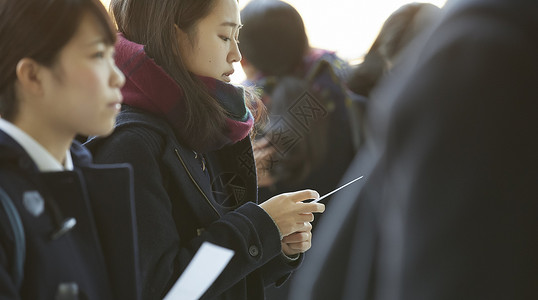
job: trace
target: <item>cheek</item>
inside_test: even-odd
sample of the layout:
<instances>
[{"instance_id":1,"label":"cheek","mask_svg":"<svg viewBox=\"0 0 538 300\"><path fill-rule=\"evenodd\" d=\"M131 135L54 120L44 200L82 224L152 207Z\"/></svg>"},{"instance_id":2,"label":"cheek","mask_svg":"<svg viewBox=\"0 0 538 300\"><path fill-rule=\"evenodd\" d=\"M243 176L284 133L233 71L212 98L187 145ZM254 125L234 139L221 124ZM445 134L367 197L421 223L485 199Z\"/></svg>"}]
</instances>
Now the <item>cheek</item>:
<instances>
[{"instance_id":1,"label":"cheek","mask_svg":"<svg viewBox=\"0 0 538 300\"><path fill-rule=\"evenodd\" d=\"M77 107L73 107L74 110L81 111L87 111L88 115L92 111L99 109L100 104L107 100L106 99L108 86L108 78L104 72L101 72L97 69L88 68L86 69L79 69L78 72L73 72L66 83L69 85L70 97L70 101Z\"/></svg>"},{"instance_id":2,"label":"cheek","mask_svg":"<svg viewBox=\"0 0 538 300\"><path fill-rule=\"evenodd\" d=\"M93 101L98 101L100 94L104 93L108 86L108 78L106 72L101 72L98 70L93 69L89 69L75 77L74 76L75 83L74 85L78 87L81 94L81 98L94 97Z\"/></svg>"},{"instance_id":3,"label":"cheek","mask_svg":"<svg viewBox=\"0 0 538 300\"><path fill-rule=\"evenodd\" d=\"M91 69L89 69L84 72L81 72L79 76L77 76L77 83L80 84L85 85L87 90L92 90L96 88L100 85L105 81L104 76L105 76L104 72L99 72L99 70Z\"/></svg>"}]
</instances>

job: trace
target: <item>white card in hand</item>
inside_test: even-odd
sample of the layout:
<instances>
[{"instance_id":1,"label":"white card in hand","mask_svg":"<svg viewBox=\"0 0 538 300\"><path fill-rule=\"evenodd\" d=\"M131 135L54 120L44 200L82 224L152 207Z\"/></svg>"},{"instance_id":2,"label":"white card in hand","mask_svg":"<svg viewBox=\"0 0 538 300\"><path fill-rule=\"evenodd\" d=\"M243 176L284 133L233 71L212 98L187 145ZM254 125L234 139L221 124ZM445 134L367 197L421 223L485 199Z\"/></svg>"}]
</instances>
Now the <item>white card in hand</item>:
<instances>
[{"instance_id":1,"label":"white card in hand","mask_svg":"<svg viewBox=\"0 0 538 300\"><path fill-rule=\"evenodd\" d=\"M351 184L363 178L363 176L361 176L347 183L332 191L319 198L312 201L309 203L316 203L325 198L346 187Z\"/></svg>"},{"instance_id":2,"label":"white card in hand","mask_svg":"<svg viewBox=\"0 0 538 300\"><path fill-rule=\"evenodd\" d=\"M232 250L215 245L208 242L204 242L180 277L163 300L193 300L198 299L202 296L221 273L234 255L234 251Z\"/></svg>"}]
</instances>

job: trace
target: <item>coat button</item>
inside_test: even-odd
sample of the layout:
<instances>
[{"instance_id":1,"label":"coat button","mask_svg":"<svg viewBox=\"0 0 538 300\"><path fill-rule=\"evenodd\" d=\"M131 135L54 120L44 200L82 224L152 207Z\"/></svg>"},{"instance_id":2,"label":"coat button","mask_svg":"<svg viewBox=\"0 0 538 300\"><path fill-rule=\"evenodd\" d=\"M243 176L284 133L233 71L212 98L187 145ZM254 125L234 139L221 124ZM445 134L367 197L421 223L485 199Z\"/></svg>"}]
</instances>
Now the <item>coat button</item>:
<instances>
[{"instance_id":1,"label":"coat button","mask_svg":"<svg viewBox=\"0 0 538 300\"><path fill-rule=\"evenodd\" d=\"M255 257L259 255L259 250L257 246L253 245L251 245L248 250L250 255L254 257Z\"/></svg>"}]
</instances>

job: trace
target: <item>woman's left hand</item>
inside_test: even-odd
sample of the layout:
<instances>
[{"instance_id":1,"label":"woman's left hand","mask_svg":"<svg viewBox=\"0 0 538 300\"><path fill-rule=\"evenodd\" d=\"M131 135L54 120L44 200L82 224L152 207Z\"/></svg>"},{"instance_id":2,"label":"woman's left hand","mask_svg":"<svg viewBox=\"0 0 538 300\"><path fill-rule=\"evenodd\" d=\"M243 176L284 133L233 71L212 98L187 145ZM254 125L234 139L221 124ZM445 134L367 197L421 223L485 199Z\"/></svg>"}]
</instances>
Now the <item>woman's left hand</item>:
<instances>
[{"instance_id":1,"label":"woman's left hand","mask_svg":"<svg viewBox=\"0 0 538 300\"><path fill-rule=\"evenodd\" d=\"M306 223L307 230L303 231L295 232L287 236L283 237L282 242L282 250L285 255L290 256L305 252L311 248L312 231L311 233L312 226L310 223Z\"/></svg>"}]
</instances>

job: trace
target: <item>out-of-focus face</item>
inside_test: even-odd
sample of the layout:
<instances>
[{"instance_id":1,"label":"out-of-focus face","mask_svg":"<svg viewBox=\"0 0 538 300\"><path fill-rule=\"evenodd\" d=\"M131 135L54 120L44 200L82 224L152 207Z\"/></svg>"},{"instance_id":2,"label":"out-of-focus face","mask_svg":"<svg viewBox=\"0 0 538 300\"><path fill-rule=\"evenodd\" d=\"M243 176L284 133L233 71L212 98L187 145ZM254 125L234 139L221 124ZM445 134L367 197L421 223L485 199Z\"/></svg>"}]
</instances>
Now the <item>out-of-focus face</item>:
<instances>
[{"instance_id":1,"label":"out-of-focus face","mask_svg":"<svg viewBox=\"0 0 538 300\"><path fill-rule=\"evenodd\" d=\"M43 79L43 113L51 126L59 134L106 135L112 131L116 117L121 107L122 97L120 89L125 84L125 77L116 66L114 60L114 46L105 43L103 30L95 17L89 13L85 13L75 34L59 53L57 60L51 68L45 68Z\"/></svg>"},{"instance_id":2,"label":"out-of-focus face","mask_svg":"<svg viewBox=\"0 0 538 300\"><path fill-rule=\"evenodd\" d=\"M234 71L232 63L241 61L241 56L238 46L238 37L241 26L240 15L237 0L215 0L214 6L209 14L198 22L194 31L194 37L191 41L186 33L179 29L178 32L181 56L188 70L197 75L211 77L226 82L230 82L230 76Z\"/></svg>"}]
</instances>

